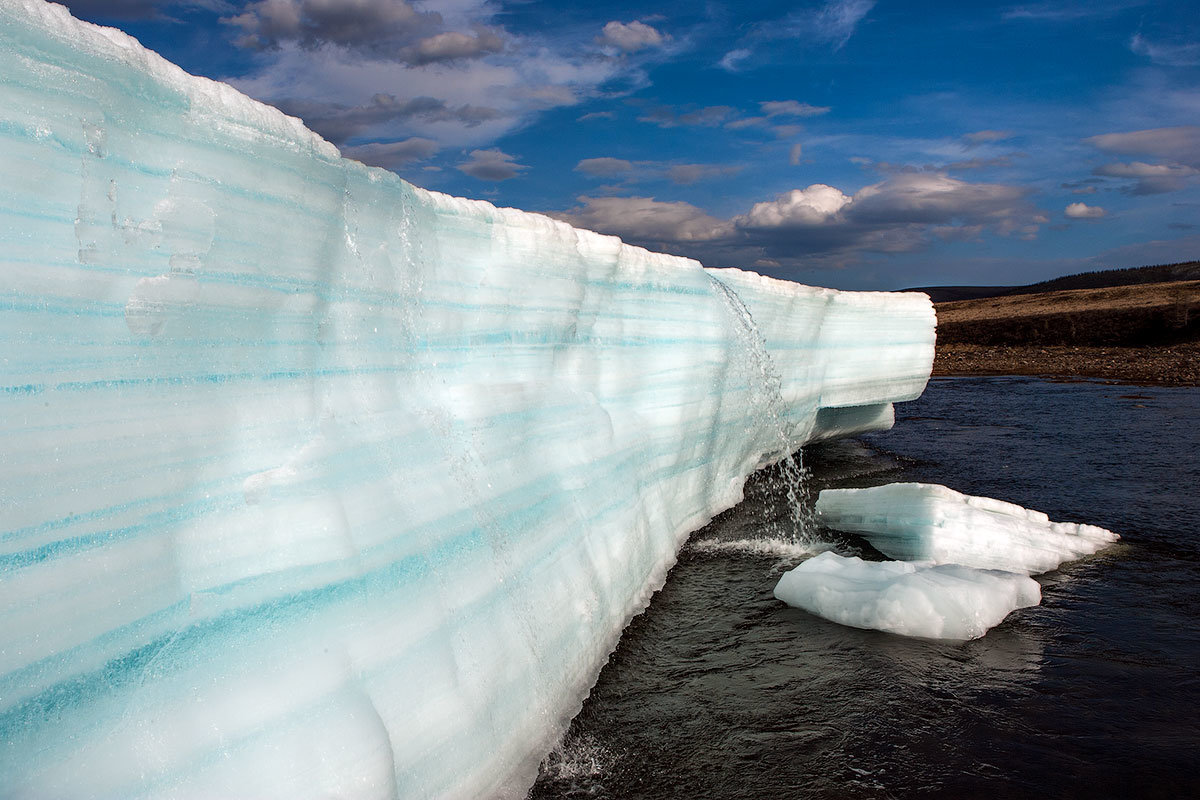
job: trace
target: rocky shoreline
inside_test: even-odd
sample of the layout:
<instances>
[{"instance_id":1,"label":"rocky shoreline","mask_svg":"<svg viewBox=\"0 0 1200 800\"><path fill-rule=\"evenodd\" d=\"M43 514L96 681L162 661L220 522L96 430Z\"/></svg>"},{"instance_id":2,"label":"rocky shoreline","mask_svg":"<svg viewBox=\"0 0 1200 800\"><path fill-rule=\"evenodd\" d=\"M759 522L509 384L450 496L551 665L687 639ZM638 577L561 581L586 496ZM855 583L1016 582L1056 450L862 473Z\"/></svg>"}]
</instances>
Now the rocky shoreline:
<instances>
[{"instance_id":1,"label":"rocky shoreline","mask_svg":"<svg viewBox=\"0 0 1200 800\"><path fill-rule=\"evenodd\" d=\"M990 375L1030 375L1071 378L1098 378L1132 383L1186 386L1200 386L1200 341L1165 346L1130 347L1110 346L1036 345L981 345L952 342L938 345L933 370L933 376Z\"/></svg>"}]
</instances>

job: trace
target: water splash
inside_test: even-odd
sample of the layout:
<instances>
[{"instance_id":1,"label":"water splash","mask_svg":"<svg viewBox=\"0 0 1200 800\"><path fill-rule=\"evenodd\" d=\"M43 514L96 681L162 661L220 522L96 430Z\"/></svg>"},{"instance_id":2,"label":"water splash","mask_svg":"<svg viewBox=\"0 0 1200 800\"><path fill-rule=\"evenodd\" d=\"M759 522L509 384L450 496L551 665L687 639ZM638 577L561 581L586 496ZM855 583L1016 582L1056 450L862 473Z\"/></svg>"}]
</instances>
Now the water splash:
<instances>
[{"instance_id":1,"label":"water splash","mask_svg":"<svg viewBox=\"0 0 1200 800\"><path fill-rule=\"evenodd\" d=\"M765 340L751 313L736 291L711 273L706 273L717 294L724 302L734 322L733 328L749 370L750 400L754 419L777 440L778 449L768 454L768 458L777 460L777 470L772 472L773 489L787 500L787 518L785 524L771 523L775 537L807 549L817 545L815 517L811 505L804 502L808 471L803 467L801 450L794 444L789 432L787 409L782 397L782 380L768 352Z\"/></svg>"}]
</instances>

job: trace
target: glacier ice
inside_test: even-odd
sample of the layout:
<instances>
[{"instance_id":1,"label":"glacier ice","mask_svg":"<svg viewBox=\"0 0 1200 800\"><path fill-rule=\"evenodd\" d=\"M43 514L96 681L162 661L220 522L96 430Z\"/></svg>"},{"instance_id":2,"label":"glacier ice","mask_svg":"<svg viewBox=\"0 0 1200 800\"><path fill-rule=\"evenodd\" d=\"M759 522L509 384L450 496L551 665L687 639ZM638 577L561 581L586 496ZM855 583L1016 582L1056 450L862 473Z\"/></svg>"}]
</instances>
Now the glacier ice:
<instances>
[{"instance_id":1,"label":"glacier ice","mask_svg":"<svg viewBox=\"0 0 1200 800\"><path fill-rule=\"evenodd\" d=\"M1026 575L958 566L896 561L874 562L827 552L809 559L782 576L773 593L777 599L843 625L933 639L967 640L981 637L1014 610L1040 604L1041 594L1038 582Z\"/></svg>"},{"instance_id":2,"label":"glacier ice","mask_svg":"<svg viewBox=\"0 0 1200 800\"><path fill-rule=\"evenodd\" d=\"M1056 569L1060 564L1095 552L1119 539L1116 534L1093 525L1050 521L1044 513L992 498L965 495L941 485L917 483L895 483L863 489L833 489L821 491L816 506L818 521L827 527L860 535L889 558L1036 574Z\"/></svg>"},{"instance_id":3,"label":"glacier ice","mask_svg":"<svg viewBox=\"0 0 1200 800\"><path fill-rule=\"evenodd\" d=\"M891 426L891 403L919 396L931 370L935 316L924 295L835 293L653 253L548 218L420 190L390 173L348 160L296 120L216 82L189 76L122 33L81 23L42 0L0 0L0 493L0 797L521 797L626 625L649 601L688 533L739 500L746 475L806 441ZM778 379L765 383L741 334L752 325ZM736 293L745 311L733 309L710 279Z\"/></svg>"}]
</instances>

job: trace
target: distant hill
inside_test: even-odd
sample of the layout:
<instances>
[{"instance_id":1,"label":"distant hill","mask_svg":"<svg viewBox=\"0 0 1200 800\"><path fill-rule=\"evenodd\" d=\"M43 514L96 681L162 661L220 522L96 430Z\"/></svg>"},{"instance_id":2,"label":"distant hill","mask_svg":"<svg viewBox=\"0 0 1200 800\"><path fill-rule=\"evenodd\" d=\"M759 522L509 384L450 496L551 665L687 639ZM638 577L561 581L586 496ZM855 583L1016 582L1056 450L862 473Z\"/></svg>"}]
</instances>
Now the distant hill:
<instances>
[{"instance_id":1,"label":"distant hill","mask_svg":"<svg viewBox=\"0 0 1200 800\"><path fill-rule=\"evenodd\" d=\"M1018 347L1026 346L1163 347L1190 342L1200 342L1200 280L1192 280L1081 288L1053 289L1044 291L1012 292L1002 296L946 302L938 305L938 345L942 348L951 345ZM1056 280L1038 286L1055 285Z\"/></svg>"},{"instance_id":2,"label":"distant hill","mask_svg":"<svg viewBox=\"0 0 1200 800\"><path fill-rule=\"evenodd\" d=\"M1200 280L1200 260L1170 264L1095 271L1073 274L1029 285L1017 286L950 286L916 287L903 290L927 293L935 303L1030 294L1064 290L1104 288L1185 281Z\"/></svg>"}]
</instances>

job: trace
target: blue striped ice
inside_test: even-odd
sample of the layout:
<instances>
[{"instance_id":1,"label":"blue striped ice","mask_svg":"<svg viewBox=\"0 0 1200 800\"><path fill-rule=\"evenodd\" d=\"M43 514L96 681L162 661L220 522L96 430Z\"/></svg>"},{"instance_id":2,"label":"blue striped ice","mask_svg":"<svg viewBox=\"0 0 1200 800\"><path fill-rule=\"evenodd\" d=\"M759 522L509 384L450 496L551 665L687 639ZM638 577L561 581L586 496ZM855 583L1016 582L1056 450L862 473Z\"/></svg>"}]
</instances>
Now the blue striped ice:
<instances>
[{"instance_id":1,"label":"blue striped ice","mask_svg":"<svg viewBox=\"0 0 1200 800\"><path fill-rule=\"evenodd\" d=\"M739 500L747 474L813 439L891 426L891 403L918 397L931 371L935 315L924 295L835 293L653 253L537 215L429 192L348 159L298 122L219 83L190 76L119 32L84 24L42 0L0 0L0 708L0 798L522 797L627 624L660 585L688 534Z\"/></svg>"},{"instance_id":2,"label":"blue striped ice","mask_svg":"<svg viewBox=\"0 0 1200 800\"><path fill-rule=\"evenodd\" d=\"M1121 538L1110 531L1087 523L1052 522L1045 513L993 498L966 495L937 484L895 483L862 489L834 489L821 491L816 507L818 522L831 528L861 535L888 558L1000 570L1030 575L1052 571L1065 563L1096 552Z\"/></svg>"}]
</instances>

